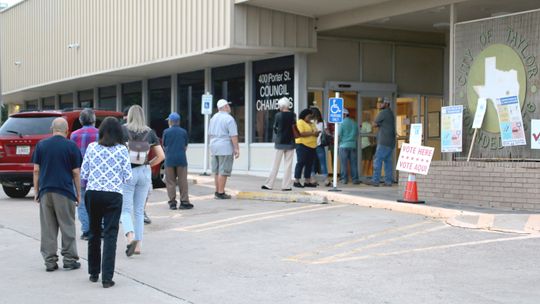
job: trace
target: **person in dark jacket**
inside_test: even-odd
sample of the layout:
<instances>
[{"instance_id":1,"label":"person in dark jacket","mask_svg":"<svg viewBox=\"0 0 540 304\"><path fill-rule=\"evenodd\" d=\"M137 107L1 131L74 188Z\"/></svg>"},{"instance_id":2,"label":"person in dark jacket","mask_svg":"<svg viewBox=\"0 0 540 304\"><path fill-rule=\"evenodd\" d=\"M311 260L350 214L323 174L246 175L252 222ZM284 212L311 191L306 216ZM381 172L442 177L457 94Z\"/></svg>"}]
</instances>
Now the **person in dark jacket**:
<instances>
[{"instance_id":1,"label":"person in dark jacket","mask_svg":"<svg viewBox=\"0 0 540 304\"><path fill-rule=\"evenodd\" d=\"M292 128L295 123L295 114L289 110L291 103L287 97L283 97L278 101L279 111L275 116L273 128L275 137L274 138L276 152L273 166L269 176L261 188L267 190L272 190L280 165L282 158L284 159L284 174L281 187L283 191L290 191L292 186L292 164L295 151L295 143Z\"/></svg>"}]
</instances>

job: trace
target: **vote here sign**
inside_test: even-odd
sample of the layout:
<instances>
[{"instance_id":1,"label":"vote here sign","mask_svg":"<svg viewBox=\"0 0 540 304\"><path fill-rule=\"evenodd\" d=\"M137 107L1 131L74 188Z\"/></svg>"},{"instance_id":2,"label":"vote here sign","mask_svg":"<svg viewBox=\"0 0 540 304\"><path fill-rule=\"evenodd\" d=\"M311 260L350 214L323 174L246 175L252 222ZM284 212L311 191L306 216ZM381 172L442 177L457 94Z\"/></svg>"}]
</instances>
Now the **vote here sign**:
<instances>
[{"instance_id":1,"label":"vote here sign","mask_svg":"<svg viewBox=\"0 0 540 304\"><path fill-rule=\"evenodd\" d=\"M404 144L402 145L397 165L397 170L400 171L424 175L427 175L429 170L430 165L434 152L434 147L416 146L408 144Z\"/></svg>"}]
</instances>

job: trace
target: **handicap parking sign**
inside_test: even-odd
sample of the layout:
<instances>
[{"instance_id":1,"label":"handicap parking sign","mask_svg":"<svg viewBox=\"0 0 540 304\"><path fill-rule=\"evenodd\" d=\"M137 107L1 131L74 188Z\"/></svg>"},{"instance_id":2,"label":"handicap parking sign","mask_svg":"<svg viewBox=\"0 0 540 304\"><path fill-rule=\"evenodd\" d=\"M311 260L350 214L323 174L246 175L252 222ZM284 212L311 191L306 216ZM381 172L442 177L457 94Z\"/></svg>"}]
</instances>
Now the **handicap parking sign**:
<instances>
[{"instance_id":1,"label":"handicap parking sign","mask_svg":"<svg viewBox=\"0 0 540 304\"><path fill-rule=\"evenodd\" d=\"M206 115L211 115L212 113L212 101L213 97L211 94L207 93L207 94L202 95L202 99L201 114Z\"/></svg>"},{"instance_id":2,"label":"handicap parking sign","mask_svg":"<svg viewBox=\"0 0 540 304\"><path fill-rule=\"evenodd\" d=\"M328 122L331 123L342 123L343 121L343 106L344 102L343 98L330 98L329 100L328 107L329 105L328 112Z\"/></svg>"}]
</instances>

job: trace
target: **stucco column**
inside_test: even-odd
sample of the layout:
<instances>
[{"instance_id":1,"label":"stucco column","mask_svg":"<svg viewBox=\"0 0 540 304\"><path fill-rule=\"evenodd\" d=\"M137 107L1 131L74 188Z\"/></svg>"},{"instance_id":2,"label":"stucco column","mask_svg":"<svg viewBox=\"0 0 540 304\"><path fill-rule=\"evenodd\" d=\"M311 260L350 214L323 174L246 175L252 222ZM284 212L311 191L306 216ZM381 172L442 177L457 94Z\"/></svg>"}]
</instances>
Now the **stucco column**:
<instances>
[{"instance_id":1,"label":"stucco column","mask_svg":"<svg viewBox=\"0 0 540 304\"><path fill-rule=\"evenodd\" d=\"M178 73L177 75L176 73L171 75L171 112L177 112L178 92Z\"/></svg>"},{"instance_id":2,"label":"stucco column","mask_svg":"<svg viewBox=\"0 0 540 304\"><path fill-rule=\"evenodd\" d=\"M99 88L93 88L93 105L94 109L99 109Z\"/></svg>"},{"instance_id":3,"label":"stucco column","mask_svg":"<svg viewBox=\"0 0 540 304\"><path fill-rule=\"evenodd\" d=\"M117 84L116 87L116 111L122 112L123 111L122 108L122 86L121 84Z\"/></svg>"},{"instance_id":4,"label":"stucco column","mask_svg":"<svg viewBox=\"0 0 540 304\"><path fill-rule=\"evenodd\" d=\"M295 113L299 113L303 109L307 108L308 104L307 99L307 55L303 53L298 53L294 55L294 109Z\"/></svg>"},{"instance_id":5,"label":"stucco column","mask_svg":"<svg viewBox=\"0 0 540 304\"><path fill-rule=\"evenodd\" d=\"M73 101L73 107L76 108L80 107L79 102L78 93L79 92L75 91L73 93L72 91Z\"/></svg>"},{"instance_id":6,"label":"stucco column","mask_svg":"<svg viewBox=\"0 0 540 304\"><path fill-rule=\"evenodd\" d=\"M142 82L142 107L146 117L148 118L149 113L148 108L149 110L149 96L148 79L143 79Z\"/></svg>"}]
</instances>

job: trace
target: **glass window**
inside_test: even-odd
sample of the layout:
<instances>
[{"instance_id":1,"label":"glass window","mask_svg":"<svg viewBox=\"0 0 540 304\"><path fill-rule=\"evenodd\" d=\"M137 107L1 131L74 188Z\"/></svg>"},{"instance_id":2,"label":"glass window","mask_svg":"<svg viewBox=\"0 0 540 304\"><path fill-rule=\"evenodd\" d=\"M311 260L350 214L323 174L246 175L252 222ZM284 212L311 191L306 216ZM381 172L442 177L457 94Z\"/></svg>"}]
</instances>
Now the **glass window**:
<instances>
[{"instance_id":1,"label":"glass window","mask_svg":"<svg viewBox=\"0 0 540 304\"><path fill-rule=\"evenodd\" d=\"M133 105L137 105L142 106L142 82L138 81L134 82L122 84L122 110L127 109Z\"/></svg>"},{"instance_id":2,"label":"glass window","mask_svg":"<svg viewBox=\"0 0 540 304\"><path fill-rule=\"evenodd\" d=\"M149 115L148 120L150 127L156 131L157 135L161 138L163 132L168 126L166 119L170 113L171 105L171 77L163 77L161 78L153 79L149 80Z\"/></svg>"},{"instance_id":3,"label":"glass window","mask_svg":"<svg viewBox=\"0 0 540 304\"><path fill-rule=\"evenodd\" d=\"M80 91L78 94L78 98L80 107L83 108L92 108L94 107L94 103L93 98L94 100L93 91L93 90L89 89L91 90Z\"/></svg>"},{"instance_id":4,"label":"glass window","mask_svg":"<svg viewBox=\"0 0 540 304\"><path fill-rule=\"evenodd\" d=\"M116 86L111 86L107 87L99 88L99 109L104 110L115 111L116 109Z\"/></svg>"},{"instance_id":5,"label":"glass window","mask_svg":"<svg viewBox=\"0 0 540 304\"><path fill-rule=\"evenodd\" d=\"M55 108L55 97L53 96L49 97L47 97L43 99L42 110L54 110Z\"/></svg>"},{"instance_id":6,"label":"glass window","mask_svg":"<svg viewBox=\"0 0 540 304\"><path fill-rule=\"evenodd\" d=\"M33 111L38 110L38 100L30 100L25 102L25 110L29 111Z\"/></svg>"},{"instance_id":7,"label":"glass window","mask_svg":"<svg viewBox=\"0 0 540 304\"><path fill-rule=\"evenodd\" d=\"M212 89L214 100L214 104L215 106L219 99L225 99L231 103L231 114L235 119L238 127L239 137L239 142L245 142L245 64L238 64L236 65L226 66L212 69ZM214 106L214 111L218 110Z\"/></svg>"},{"instance_id":8,"label":"glass window","mask_svg":"<svg viewBox=\"0 0 540 304\"><path fill-rule=\"evenodd\" d=\"M71 94L64 94L60 96L60 108L61 110L71 108L73 108L73 94L69 93Z\"/></svg>"},{"instance_id":9,"label":"glass window","mask_svg":"<svg viewBox=\"0 0 540 304\"><path fill-rule=\"evenodd\" d=\"M191 72L178 75L178 96L177 107L178 111L181 116L181 126L186 129L189 135L189 139L191 143L204 143L204 117L201 113L201 108L202 96L204 93L204 81L205 79L204 70Z\"/></svg>"},{"instance_id":10,"label":"glass window","mask_svg":"<svg viewBox=\"0 0 540 304\"><path fill-rule=\"evenodd\" d=\"M295 106L294 105L294 56L289 56L272 59L253 62L253 80L254 84L253 97L253 142L271 142L273 133L272 129L272 125L274 117L277 112L277 101L283 97L288 97L291 102L291 107Z\"/></svg>"},{"instance_id":11,"label":"glass window","mask_svg":"<svg viewBox=\"0 0 540 304\"><path fill-rule=\"evenodd\" d=\"M50 116L48 117L11 117L4 123L0 129L0 135L36 135L51 134L51 127L52 121L58 116Z\"/></svg>"}]
</instances>

